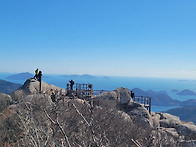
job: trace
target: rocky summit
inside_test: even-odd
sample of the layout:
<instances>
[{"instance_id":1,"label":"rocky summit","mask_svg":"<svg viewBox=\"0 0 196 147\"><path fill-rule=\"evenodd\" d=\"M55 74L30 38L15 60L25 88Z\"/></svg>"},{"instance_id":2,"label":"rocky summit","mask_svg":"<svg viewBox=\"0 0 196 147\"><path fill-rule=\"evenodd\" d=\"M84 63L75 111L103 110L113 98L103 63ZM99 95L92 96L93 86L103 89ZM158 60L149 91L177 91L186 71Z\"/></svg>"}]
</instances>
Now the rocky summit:
<instances>
[{"instance_id":1,"label":"rocky summit","mask_svg":"<svg viewBox=\"0 0 196 147\"><path fill-rule=\"evenodd\" d=\"M122 87L113 91L105 92L87 99L84 96L82 99L74 95L67 95L67 90L46 83L42 81L42 91L39 93L39 81L32 79L28 79L21 88L15 91L11 95L0 94L0 146L25 146L32 147L36 146L43 147L45 146L50 147L64 147L62 146L75 147L87 146L96 147L112 147L114 146L123 147L127 146L132 147L158 147L162 146L181 147L191 147L196 145L196 126L190 122L184 122L179 119L179 117L166 113L149 113L142 104L133 102L128 89ZM51 99L52 92L54 95L55 101Z\"/></svg>"}]
</instances>

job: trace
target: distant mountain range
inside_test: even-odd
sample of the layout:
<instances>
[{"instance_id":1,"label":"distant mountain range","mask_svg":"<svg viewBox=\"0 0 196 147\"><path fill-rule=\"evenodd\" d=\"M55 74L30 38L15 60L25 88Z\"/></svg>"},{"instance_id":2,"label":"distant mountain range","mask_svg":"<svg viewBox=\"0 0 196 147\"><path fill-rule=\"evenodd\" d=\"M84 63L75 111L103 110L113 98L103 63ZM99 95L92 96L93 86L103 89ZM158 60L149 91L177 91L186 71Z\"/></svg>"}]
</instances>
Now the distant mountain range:
<instances>
[{"instance_id":1,"label":"distant mountain range","mask_svg":"<svg viewBox=\"0 0 196 147\"><path fill-rule=\"evenodd\" d=\"M167 111L164 112L169 113L171 113L169 114L175 115L181 118L181 120L188 122L192 121L195 125L196 123L196 106L187 106L189 107L184 107L171 109Z\"/></svg>"},{"instance_id":2,"label":"distant mountain range","mask_svg":"<svg viewBox=\"0 0 196 147\"><path fill-rule=\"evenodd\" d=\"M196 106L196 99L191 99L184 101L180 103L180 106Z\"/></svg>"},{"instance_id":3,"label":"distant mountain range","mask_svg":"<svg viewBox=\"0 0 196 147\"><path fill-rule=\"evenodd\" d=\"M133 90L136 96L148 96L152 98L152 105L157 106L196 106L196 100L194 99L189 100L181 102L181 101L174 99L167 94L166 92L162 91L157 92L151 90L145 91L138 88L135 88L131 90ZM80 75L75 74L71 75L62 75L60 76L65 78L72 79L95 79L102 78L106 79L110 78L106 76L104 77L99 77L86 74ZM11 80L23 80L25 81L26 79L34 77L34 75L30 73L26 72L24 73L14 74L7 77L6 79ZM177 90L173 90L176 94L181 95L187 96L188 95L196 95L196 93L190 90L186 89L185 90L179 91ZM9 93L15 90L14 89L12 86L11 88L9 84L8 83L7 87L0 85L2 90L0 92ZM16 86L16 90L18 87L19 86ZM9 89L11 90L8 90Z\"/></svg>"},{"instance_id":4,"label":"distant mountain range","mask_svg":"<svg viewBox=\"0 0 196 147\"><path fill-rule=\"evenodd\" d=\"M185 89L181 91L174 89L173 88L172 92L177 94L178 95L187 96L191 95L190 96L196 95L196 92L194 92L188 89Z\"/></svg>"},{"instance_id":5,"label":"distant mountain range","mask_svg":"<svg viewBox=\"0 0 196 147\"><path fill-rule=\"evenodd\" d=\"M95 76L87 74L80 75L76 74L71 74L73 75L61 75L60 77L72 79L94 79L99 78L104 79L108 79L111 77L105 76ZM24 80L34 77L34 75L28 72L23 72L25 73L20 73L7 76L5 79L10 80ZM46 78L50 77L48 76L50 75L45 75L44 73L43 77Z\"/></svg>"},{"instance_id":6,"label":"distant mountain range","mask_svg":"<svg viewBox=\"0 0 196 147\"><path fill-rule=\"evenodd\" d=\"M147 91L144 91L138 88L135 88L131 90L135 93L136 96L148 96L152 98L152 105L159 106L164 106L162 105L169 106L181 106L183 107L171 109L167 111L164 112L169 113L177 116L182 120L188 122L194 122L192 123L196 124L196 101L195 99L191 99L186 101L181 101L173 99L165 92L156 92L151 90ZM179 92L179 93L183 95L193 95L191 94L195 93L189 90L183 90ZM176 89L175 92L177 92Z\"/></svg>"},{"instance_id":7,"label":"distant mountain range","mask_svg":"<svg viewBox=\"0 0 196 147\"><path fill-rule=\"evenodd\" d=\"M72 75L61 75L61 77L68 78L74 78L72 79L79 78L93 79L97 77L90 75L86 74L80 75L74 74Z\"/></svg>"},{"instance_id":8,"label":"distant mountain range","mask_svg":"<svg viewBox=\"0 0 196 147\"><path fill-rule=\"evenodd\" d=\"M98 77L87 74L80 75L74 74L72 75L61 75L61 77L73 79L78 79L80 78L83 79L81 78L86 79L94 79L98 78ZM104 76L100 78L106 79L110 79L109 78L108 76Z\"/></svg>"},{"instance_id":9,"label":"distant mountain range","mask_svg":"<svg viewBox=\"0 0 196 147\"><path fill-rule=\"evenodd\" d=\"M15 74L14 74L7 77L6 78L6 79L11 80L25 80L31 78L35 77L34 76L34 75L28 72L23 73Z\"/></svg>"},{"instance_id":10,"label":"distant mountain range","mask_svg":"<svg viewBox=\"0 0 196 147\"><path fill-rule=\"evenodd\" d=\"M196 95L196 93L190 90L186 89L184 90L183 90L177 93L177 95L185 95L183 96L192 95Z\"/></svg>"},{"instance_id":11,"label":"distant mountain range","mask_svg":"<svg viewBox=\"0 0 196 147\"><path fill-rule=\"evenodd\" d=\"M196 106L196 100L194 99L187 100L185 101L181 101L171 98L166 92L162 91L156 92L151 90L145 91L144 91L138 88L135 88L131 90L135 93L136 96L147 96L152 98L152 105L157 106ZM181 93L186 92L184 93L189 94L194 93L189 90L184 90L178 93Z\"/></svg>"},{"instance_id":12,"label":"distant mountain range","mask_svg":"<svg viewBox=\"0 0 196 147\"><path fill-rule=\"evenodd\" d=\"M162 91L160 92L156 92L151 90L145 91L142 90L138 88L135 88L131 90L135 93L136 96L147 96L152 98L152 105L161 106L173 106L180 105L181 102L175 99L172 99L167 93Z\"/></svg>"},{"instance_id":13,"label":"distant mountain range","mask_svg":"<svg viewBox=\"0 0 196 147\"><path fill-rule=\"evenodd\" d=\"M22 86L22 85L9 82L8 81L0 80L0 91L1 93L10 94L11 93Z\"/></svg>"}]
</instances>

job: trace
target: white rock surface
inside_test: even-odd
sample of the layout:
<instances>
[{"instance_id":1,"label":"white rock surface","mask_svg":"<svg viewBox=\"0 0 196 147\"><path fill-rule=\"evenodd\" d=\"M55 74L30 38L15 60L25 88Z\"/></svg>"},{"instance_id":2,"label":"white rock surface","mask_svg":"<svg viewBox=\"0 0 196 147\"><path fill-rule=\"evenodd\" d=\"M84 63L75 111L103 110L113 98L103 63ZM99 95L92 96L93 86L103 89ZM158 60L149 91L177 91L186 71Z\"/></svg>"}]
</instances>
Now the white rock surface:
<instances>
[{"instance_id":1,"label":"white rock surface","mask_svg":"<svg viewBox=\"0 0 196 147\"><path fill-rule=\"evenodd\" d=\"M24 97L28 95L35 94L39 93L40 82L35 79L31 78L32 79L27 79L23 86L19 89L15 91L11 94L11 96L13 100L18 102L19 101L24 98ZM63 94L65 95L66 94L66 90L53 85L47 83L43 81L41 81L41 93L42 93L46 94L51 95L52 92L54 92L58 95Z\"/></svg>"}]
</instances>

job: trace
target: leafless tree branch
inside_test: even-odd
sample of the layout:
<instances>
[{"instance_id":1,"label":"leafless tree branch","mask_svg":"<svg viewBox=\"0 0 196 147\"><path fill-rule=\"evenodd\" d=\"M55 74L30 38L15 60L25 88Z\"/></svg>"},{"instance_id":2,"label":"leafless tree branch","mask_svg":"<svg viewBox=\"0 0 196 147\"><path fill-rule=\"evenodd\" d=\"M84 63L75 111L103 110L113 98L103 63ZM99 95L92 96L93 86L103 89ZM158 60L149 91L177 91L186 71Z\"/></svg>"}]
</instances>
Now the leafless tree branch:
<instances>
[{"instance_id":1,"label":"leafless tree branch","mask_svg":"<svg viewBox=\"0 0 196 147\"><path fill-rule=\"evenodd\" d=\"M63 129L63 128L60 124L58 120L58 118L56 122L51 118L45 110L44 111L47 117L53 124L58 126L64 136L66 141L68 145L68 147L71 147L70 143L66 134Z\"/></svg>"}]
</instances>

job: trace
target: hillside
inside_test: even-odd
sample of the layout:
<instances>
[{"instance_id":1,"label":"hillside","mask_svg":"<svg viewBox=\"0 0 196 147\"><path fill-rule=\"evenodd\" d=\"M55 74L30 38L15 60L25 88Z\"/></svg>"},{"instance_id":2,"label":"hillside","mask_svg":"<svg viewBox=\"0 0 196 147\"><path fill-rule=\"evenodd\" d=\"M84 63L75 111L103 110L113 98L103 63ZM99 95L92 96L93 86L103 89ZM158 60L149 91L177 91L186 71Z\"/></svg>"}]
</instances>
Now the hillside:
<instances>
[{"instance_id":1,"label":"hillside","mask_svg":"<svg viewBox=\"0 0 196 147\"><path fill-rule=\"evenodd\" d=\"M23 85L13 83L11 82L6 81L2 80L0 80L0 92L2 93L9 94L16 90L17 89Z\"/></svg>"},{"instance_id":2,"label":"hillside","mask_svg":"<svg viewBox=\"0 0 196 147\"><path fill-rule=\"evenodd\" d=\"M136 96L147 96L152 98L152 105L157 106L176 106L181 104L181 102L177 100L172 98L165 92L158 92L150 90L146 91L142 90L138 88L135 88L131 90L135 93Z\"/></svg>"},{"instance_id":3,"label":"hillside","mask_svg":"<svg viewBox=\"0 0 196 147\"><path fill-rule=\"evenodd\" d=\"M93 79L97 77L90 75L86 74L80 75L75 74L73 75L61 75L61 77L73 79L77 79L80 78L83 79L81 78L88 79Z\"/></svg>"},{"instance_id":4,"label":"hillside","mask_svg":"<svg viewBox=\"0 0 196 147\"><path fill-rule=\"evenodd\" d=\"M152 105L157 106L196 106L196 101L195 99L191 99L184 101L180 101L172 98L165 92L160 91L160 92L153 91L151 90L145 91L138 88L135 88L131 90L136 93L134 94L137 96L147 96L152 98ZM187 94L189 93L190 94L192 93L193 95L192 91L189 91L188 89L188 93L187 92L187 90L185 90L186 93ZM182 91L180 92L183 92L184 90Z\"/></svg>"},{"instance_id":5,"label":"hillside","mask_svg":"<svg viewBox=\"0 0 196 147\"><path fill-rule=\"evenodd\" d=\"M26 80L26 79L34 77L34 75L30 73L26 72L24 73L20 73L11 75L7 77L6 78L6 79L13 80Z\"/></svg>"},{"instance_id":6,"label":"hillside","mask_svg":"<svg viewBox=\"0 0 196 147\"><path fill-rule=\"evenodd\" d=\"M63 75L59 76L67 79L99 79L97 78L102 79L110 79L110 77L106 76L95 76L87 74L80 75L74 74L72 75Z\"/></svg>"},{"instance_id":7,"label":"hillside","mask_svg":"<svg viewBox=\"0 0 196 147\"><path fill-rule=\"evenodd\" d=\"M28 79L21 88L12 93L11 97L7 95L0 96L0 99L4 105L0 111L0 144L3 146L47 146L51 147L56 146L61 147L66 146L70 147L72 146L76 147L87 146L94 147L103 146L110 147L117 146L122 147L127 146L131 147L154 146L177 146L181 147L188 146L192 146L196 145L196 126L190 123L181 122L178 117L165 113L154 113L150 114L141 104L133 102L130 96L130 91L127 89L122 87L112 91L105 92L90 99L82 99L76 96L66 96L67 91L52 85L42 82L42 93L39 93L39 82L34 79ZM53 103L51 99L51 89L55 90L55 97L57 102ZM16 103L10 103L10 101L15 101Z\"/></svg>"},{"instance_id":8,"label":"hillside","mask_svg":"<svg viewBox=\"0 0 196 147\"><path fill-rule=\"evenodd\" d=\"M181 118L181 120L189 122L187 121L192 121L195 125L196 123L196 106L190 106L186 107L183 107L179 108L171 109L165 112L168 113L169 113L177 116Z\"/></svg>"},{"instance_id":9,"label":"hillside","mask_svg":"<svg viewBox=\"0 0 196 147\"><path fill-rule=\"evenodd\" d=\"M177 95L185 95L183 96L192 95L196 95L196 93L188 89L185 89L177 93Z\"/></svg>"},{"instance_id":10,"label":"hillside","mask_svg":"<svg viewBox=\"0 0 196 147\"><path fill-rule=\"evenodd\" d=\"M180 104L180 106L196 106L196 99L188 99L190 100L182 101Z\"/></svg>"}]
</instances>

